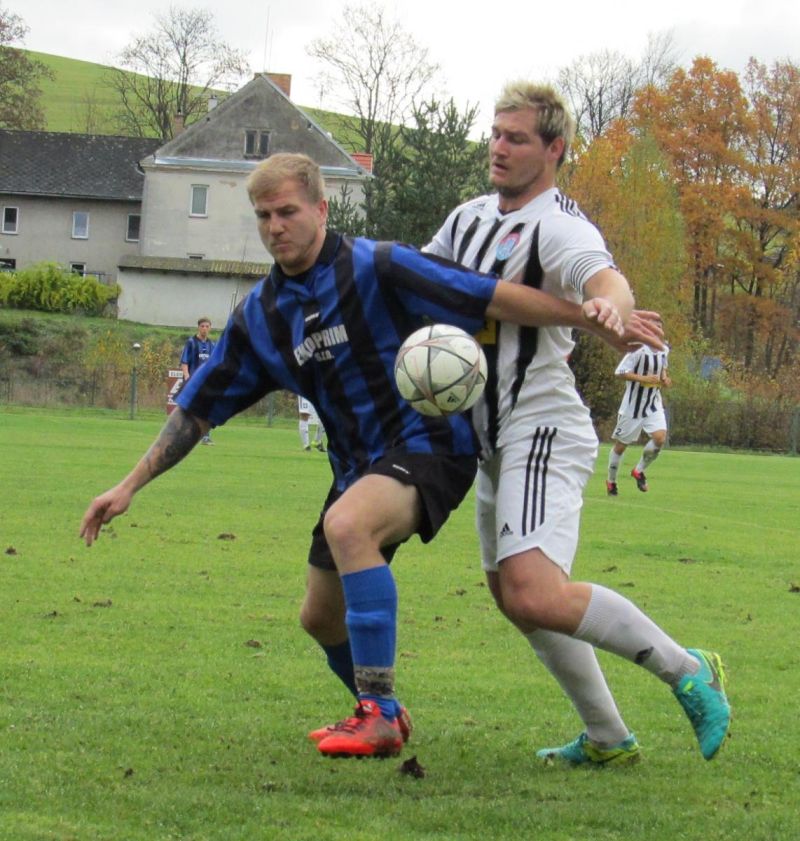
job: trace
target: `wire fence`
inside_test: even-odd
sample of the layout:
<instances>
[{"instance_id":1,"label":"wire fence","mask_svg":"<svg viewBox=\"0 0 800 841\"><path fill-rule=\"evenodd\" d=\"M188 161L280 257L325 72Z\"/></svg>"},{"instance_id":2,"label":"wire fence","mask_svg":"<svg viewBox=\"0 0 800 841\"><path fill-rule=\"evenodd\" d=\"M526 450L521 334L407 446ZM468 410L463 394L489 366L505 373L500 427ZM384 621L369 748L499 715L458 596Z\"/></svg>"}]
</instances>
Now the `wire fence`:
<instances>
[{"instance_id":1,"label":"wire fence","mask_svg":"<svg viewBox=\"0 0 800 841\"><path fill-rule=\"evenodd\" d=\"M114 368L100 368L85 374L54 377L40 377L0 372L0 405L69 408L95 408L126 411L133 417L140 411L162 411L167 414L171 383L168 377L156 382L131 372L120 375ZM295 395L282 391L267 396L246 410L245 415L265 417L268 423L277 417L297 418L297 399Z\"/></svg>"},{"instance_id":2,"label":"wire fence","mask_svg":"<svg viewBox=\"0 0 800 841\"><path fill-rule=\"evenodd\" d=\"M766 400L709 400L705 398L682 398L672 395L667 410L669 422L669 442L675 446L696 446L769 452L797 455L800 450L800 406ZM169 378L138 377L134 371L120 373L117 368L97 368L80 375L52 376L36 376L27 373L0 371L0 405L51 407L99 408L129 411L132 418L139 410L163 410L166 414L170 383ZM247 415L265 417L269 424L274 418L297 418L297 398L289 392L278 392L265 398L246 410ZM615 417L597 420L598 431L602 440L609 440Z\"/></svg>"}]
</instances>

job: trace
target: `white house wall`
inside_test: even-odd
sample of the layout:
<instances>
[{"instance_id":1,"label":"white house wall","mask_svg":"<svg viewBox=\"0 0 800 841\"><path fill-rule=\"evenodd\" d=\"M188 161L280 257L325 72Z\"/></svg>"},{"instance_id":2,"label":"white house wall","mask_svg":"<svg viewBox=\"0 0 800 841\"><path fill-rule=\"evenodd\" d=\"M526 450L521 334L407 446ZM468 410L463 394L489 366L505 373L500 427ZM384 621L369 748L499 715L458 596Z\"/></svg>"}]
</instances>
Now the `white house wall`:
<instances>
[{"instance_id":1,"label":"white house wall","mask_svg":"<svg viewBox=\"0 0 800 841\"><path fill-rule=\"evenodd\" d=\"M0 234L0 257L16 260L16 269L22 269L37 262L52 261L68 267L70 263L84 263L88 272L102 275L105 281L112 283L116 281L119 261L123 255L139 254L139 242L126 242L128 215L140 213L139 202L105 201L49 197L16 196L0 196L0 213L5 206L18 207L17 234ZM72 239L72 214L76 211L89 212L89 239Z\"/></svg>"},{"instance_id":2,"label":"white house wall","mask_svg":"<svg viewBox=\"0 0 800 841\"><path fill-rule=\"evenodd\" d=\"M120 319L155 325L188 327L195 328L199 317L210 317L215 328L223 327L234 307L258 281L203 275L164 273L126 269L119 273L119 281L122 291L118 300L118 315Z\"/></svg>"},{"instance_id":3,"label":"white house wall","mask_svg":"<svg viewBox=\"0 0 800 841\"><path fill-rule=\"evenodd\" d=\"M234 260L248 262L263 262L267 257L257 232L254 214L247 195L245 183L250 170L239 172L224 172L214 169L161 168L157 165L147 169L142 207L142 254L152 257L201 257L208 260ZM190 211L192 185L208 185L207 217L192 217ZM363 187L359 181L349 180L348 184L353 204L363 201ZM326 183L328 197L338 197L344 179L329 179Z\"/></svg>"}]
</instances>

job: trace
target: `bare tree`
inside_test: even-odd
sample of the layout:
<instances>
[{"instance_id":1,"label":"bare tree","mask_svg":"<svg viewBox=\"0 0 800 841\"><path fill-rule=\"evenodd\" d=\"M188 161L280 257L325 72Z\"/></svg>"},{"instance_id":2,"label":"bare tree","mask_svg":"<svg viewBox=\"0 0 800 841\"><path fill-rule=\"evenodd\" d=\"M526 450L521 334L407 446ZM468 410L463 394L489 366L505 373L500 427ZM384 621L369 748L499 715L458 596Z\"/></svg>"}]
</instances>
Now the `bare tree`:
<instances>
[{"instance_id":1,"label":"bare tree","mask_svg":"<svg viewBox=\"0 0 800 841\"><path fill-rule=\"evenodd\" d=\"M319 74L320 90L336 92L334 104L356 118L344 118L341 135L353 150L371 153L377 160L392 141L396 126L405 123L413 113L414 104L437 74L439 67L429 60L428 50L418 45L397 20L389 19L383 9L370 6L347 6L343 10L341 22L332 37L316 39L307 48L308 55L322 62L326 69Z\"/></svg>"},{"instance_id":2,"label":"bare tree","mask_svg":"<svg viewBox=\"0 0 800 841\"><path fill-rule=\"evenodd\" d=\"M85 91L75 103L74 111L73 126L77 126L78 131L88 134L110 134L113 126L114 118L107 104L98 92L97 86L93 86Z\"/></svg>"},{"instance_id":3,"label":"bare tree","mask_svg":"<svg viewBox=\"0 0 800 841\"><path fill-rule=\"evenodd\" d=\"M661 87L665 85L679 64L677 49L672 29L656 33L649 33L644 54L638 68L638 86L650 85Z\"/></svg>"},{"instance_id":4,"label":"bare tree","mask_svg":"<svg viewBox=\"0 0 800 841\"><path fill-rule=\"evenodd\" d=\"M670 32L648 36L648 44L643 57L638 63L615 51L605 50L587 55L580 56L570 65L558 71L557 84L569 101L576 119L580 135L589 142L602 134L611 122L629 114L635 93L641 88L649 84L660 85L664 83L675 67L673 37Z\"/></svg>"},{"instance_id":5,"label":"bare tree","mask_svg":"<svg viewBox=\"0 0 800 841\"><path fill-rule=\"evenodd\" d=\"M375 235L380 223L379 219L391 198L392 171L403 158L398 128L412 120L415 105L440 68L429 60L428 50L418 45L397 20L390 19L382 8L349 5L344 8L339 26L330 38L315 39L307 48L308 55L322 62L325 68L318 76L320 91L336 91L331 105L345 112L337 117L338 127L335 131L338 140L353 151L372 153L374 178L366 187L365 204L368 234Z\"/></svg>"},{"instance_id":6,"label":"bare tree","mask_svg":"<svg viewBox=\"0 0 800 841\"><path fill-rule=\"evenodd\" d=\"M120 131L135 136L156 136L166 140L173 136L176 115L187 125L197 120L206 110L210 90L235 86L249 70L244 54L219 39L211 11L170 7L167 13L155 16L155 26L149 34L138 37L119 54L120 68L111 71L105 82L117 93L122 109L118 118Z\"/></svg>"},{"instance_id":7,"label":"bare tree","mask_svg":"<svg viewBox=\"0 0 800 841\"><path fill-rule=\"evenodd\" d=\"M40 80L53 78L52 71L44 64L31 58L22 50L9 46L23 40L28 31L28 27L20 17L0 6L0 127L31 130L44 129L46 124L44 112L40 102L41 92L39 86Z\"/></svg>"}]
</instances>

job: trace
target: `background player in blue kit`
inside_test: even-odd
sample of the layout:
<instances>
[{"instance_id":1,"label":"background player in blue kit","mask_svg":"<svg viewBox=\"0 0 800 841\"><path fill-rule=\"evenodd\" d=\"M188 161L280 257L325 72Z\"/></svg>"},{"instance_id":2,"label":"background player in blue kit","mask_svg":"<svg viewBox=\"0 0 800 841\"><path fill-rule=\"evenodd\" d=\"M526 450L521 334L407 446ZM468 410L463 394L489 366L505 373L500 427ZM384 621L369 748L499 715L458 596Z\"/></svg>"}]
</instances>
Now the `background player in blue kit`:
<instances>
[{"instance_id":1,"label":"background player in blue kit","mask_svg":"<svg viewBox=\"0 0 800 841\"><path fill-rule=\"evenodd\" d=\"M474 334L488 317L537 324L564 323L589 330L617 343L623 326L617 309L601 298L578 305L429 256L408 246L340 236L326 229L327 205L319 167L304 155L274 154L257 166L247 185L262 241L276 262L272 270L236 308L210 359L190 380L157 440L125 479L91 502L80 527L88 546L98 537L102 525L127 510L136 491L183 459L211 425L219 425L272 391L285 388L312 401L326 427L333 483L312 537L301 624L324 648L331 668L358 698L354 715L313 735L321 754L347 756L397 754L408 731L394 689L397 592L388 563L398 546L416 532L427 543L472 486L476 465L477 443L468 417L428 418L417 413L400 398L393 377L394 360L402 340L427 320L452 323ZM625 338L658 340L658 334L646 326Z\"/></svg>"},{"instance_id":2,"label":"background player in blue kit","mask_svg":"<svg viewBox=\"0 0 800 841\"><path fill-rule=\"evenodd\" d=\"M180 364L183 375L183 384L185 385L198 369L203 364L208 360L215 346L214 340L210 338L211 320L206 317L200 317L197 322L197 333L186 341L182 353ZM208 445L213 443L209 433L201 438L201 443Z\"/></svg>"}]
</instances>

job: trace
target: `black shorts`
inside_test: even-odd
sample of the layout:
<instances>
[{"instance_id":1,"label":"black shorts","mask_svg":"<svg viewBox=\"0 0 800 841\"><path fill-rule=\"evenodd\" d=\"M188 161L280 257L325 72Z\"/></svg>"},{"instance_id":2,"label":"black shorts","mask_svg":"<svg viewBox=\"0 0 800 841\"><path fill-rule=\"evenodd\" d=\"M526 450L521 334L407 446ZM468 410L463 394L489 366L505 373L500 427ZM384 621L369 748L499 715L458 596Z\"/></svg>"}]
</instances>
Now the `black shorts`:
<instances>
[{"instance_id":1,"label":"black shorts","mask_svg":"<svg viewBox=\"0 0 800 841\"><path fill-rule=\"evenodd\" d=\"M431 541L452 512L463 500L473 483L477 467L477 458L473 456L414 454L401 450L387 452L382 458L368 467L361 476L373 474L389 476L405 484L412 485L418 490L421 500L422 516L417 532L424 543ZM312 541L308 558L308 564L322 569L336 570L335 564L323 532L323 522L325 514L330 507L343 493L332 487L326 500L319 518L312 532ZM400 543L383 546L381 551L387 563L391 561Z\"/></svg>"}]
</instances>

